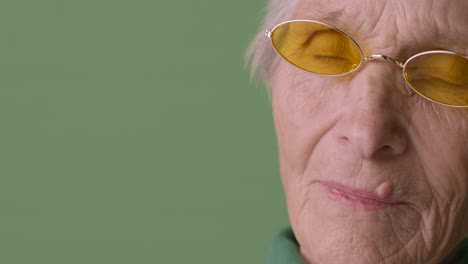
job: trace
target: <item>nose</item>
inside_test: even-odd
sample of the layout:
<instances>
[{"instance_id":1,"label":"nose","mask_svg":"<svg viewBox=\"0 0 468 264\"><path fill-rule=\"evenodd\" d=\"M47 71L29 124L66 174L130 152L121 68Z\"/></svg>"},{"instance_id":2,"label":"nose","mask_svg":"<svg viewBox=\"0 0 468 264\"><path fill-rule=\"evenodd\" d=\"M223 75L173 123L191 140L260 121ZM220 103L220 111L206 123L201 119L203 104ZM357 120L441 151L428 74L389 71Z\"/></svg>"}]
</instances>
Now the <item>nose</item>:
<instances>
[{"instance_id":1,"label":"nose","mask_svg":"<svg viewBox=\"0 0 468 264\"><path fill-rule=\"evenodd\" d=\"M342 117L339 127L339 140L346 144L349 148L363 159L367 159L388 158L400 155L406 151L408 141L403 126L402 101L404 96L402 92L403 88L400 87L402 82L398 80L399 76L394 73L391 64L383 65L380 63L372 63L372 67L366 67L351 81L347 96L347 105L343 107L344 111Z\"/></svg>"}]
</instances>

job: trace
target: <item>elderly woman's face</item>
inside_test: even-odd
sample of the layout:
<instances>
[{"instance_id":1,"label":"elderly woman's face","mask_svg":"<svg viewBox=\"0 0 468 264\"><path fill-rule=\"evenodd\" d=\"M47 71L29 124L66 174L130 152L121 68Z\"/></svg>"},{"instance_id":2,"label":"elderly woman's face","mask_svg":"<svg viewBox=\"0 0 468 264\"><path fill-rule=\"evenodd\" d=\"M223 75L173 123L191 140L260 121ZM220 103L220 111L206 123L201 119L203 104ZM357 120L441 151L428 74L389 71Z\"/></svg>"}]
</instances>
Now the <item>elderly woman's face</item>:
<instances>
[{"instance_id":1,"label":"elderly woman's face","mask_svg":"<svg viewBox=\"0 0 468 264\"><path fill-rule=\"evenodd\" d=\"M277 67L272 92L274 115L279 145L281 174L286 193L291 223L301 247L302 256L312 263L437 263L454 251L461 239L468 236L468 110L446 107L429 101L416 94L408 94L399 66L383 61L370 61L356 72L341 77L326 77L314 75L296 68L283 60ZM468 36L466 32L468 22L468 1L435 0L431 1L369 1L355 0L345 1L334 0L321 3L314 1L303 1L296 10L294 18L319 20L340 28L356 40L366 54L385 54L403 62L416 53L429 50L442 49L468 54ZM337 16L332 20L325 20L326 13Z\"/></svg>"}]
</instances>

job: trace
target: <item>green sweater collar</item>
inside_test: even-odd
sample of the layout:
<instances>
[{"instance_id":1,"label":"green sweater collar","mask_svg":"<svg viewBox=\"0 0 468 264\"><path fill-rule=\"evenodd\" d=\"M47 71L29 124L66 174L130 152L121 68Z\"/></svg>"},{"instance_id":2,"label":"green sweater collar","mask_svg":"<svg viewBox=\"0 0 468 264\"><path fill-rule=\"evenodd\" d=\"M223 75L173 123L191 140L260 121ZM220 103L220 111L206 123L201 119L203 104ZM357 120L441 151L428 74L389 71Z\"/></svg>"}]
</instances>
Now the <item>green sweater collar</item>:
<instances>
[{"instance_id":1,"label":"green sweater collar","mask_svg":"<svg viewBox=\"0 0 468 264\"><path fill-rule=\"evenodd\" d=\"M268 264L307 264L300 255L299 250L299 245L290 226L283 229L274 236L271 246L268 258ZM454 264L468 264L468 239L465 239L462 243L462 245L458 259L456 260Z\"/></svg>"},{"instance_id":2,"label":"green sweater collar","mask_svg":"<svg viewBox=\"0 0 468 264\"><path fill-rule=\"evenodd\" d=\"M283 229L274 236L271 246L268 258L268 264L307 264L300 255L299 250L299 245L290 226Z\"/></svg>"}]
</instances>

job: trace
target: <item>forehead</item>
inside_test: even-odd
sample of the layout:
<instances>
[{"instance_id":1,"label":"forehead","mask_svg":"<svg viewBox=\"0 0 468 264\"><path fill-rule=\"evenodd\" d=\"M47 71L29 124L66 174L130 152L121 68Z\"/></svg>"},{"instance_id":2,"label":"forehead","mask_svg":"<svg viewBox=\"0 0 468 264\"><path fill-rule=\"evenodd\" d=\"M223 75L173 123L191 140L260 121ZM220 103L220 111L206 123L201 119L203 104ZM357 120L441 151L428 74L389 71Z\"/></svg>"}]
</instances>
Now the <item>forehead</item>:
<instances>
[{"instance_id":1,"label":"forehead","mask_svg":"<svg viewBox=\"0 0 468 264\"><path fill-rule=\"evenodd\" d=\"M294 18L318 20L337 27L349 34L360 43L366 40L371 48L384 50L393 53L388 55L393 55L405 53L418 52L430 49L444 49L466 54L468 53L468 17L466 13L468 6L468 0L376 0L301 0L294 13Z\"/></svg>"}]
</instances>

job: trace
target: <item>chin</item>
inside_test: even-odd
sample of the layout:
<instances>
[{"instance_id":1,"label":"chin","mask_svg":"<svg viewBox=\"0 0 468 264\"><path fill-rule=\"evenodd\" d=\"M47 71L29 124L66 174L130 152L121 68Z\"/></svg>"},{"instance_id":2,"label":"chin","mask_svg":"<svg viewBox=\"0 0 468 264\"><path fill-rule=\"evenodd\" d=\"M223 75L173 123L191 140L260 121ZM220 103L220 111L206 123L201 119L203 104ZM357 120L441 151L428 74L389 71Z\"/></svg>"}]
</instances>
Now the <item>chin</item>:
<instances>
[{"instance_id":1,"label":"chin","mask_svg":"<svg viewBox=\"0 0 468 264\"><path fill-rule=\"evenodd\" d=\"M358 201L343 200L332 196L319 186L312 186L310 191L305 193L306 201L291 201L292 203L301 204L301 208L291 206L290 215L291 224L301 248L301 253L309 263L400 263L414 263L414 257L407 254L409 247L414 255L422 254L426 255L420 229L421 215L408 204L401 204L394 206L383 206L379 204L362 204Z\"/></svg>"}]
</instances>

